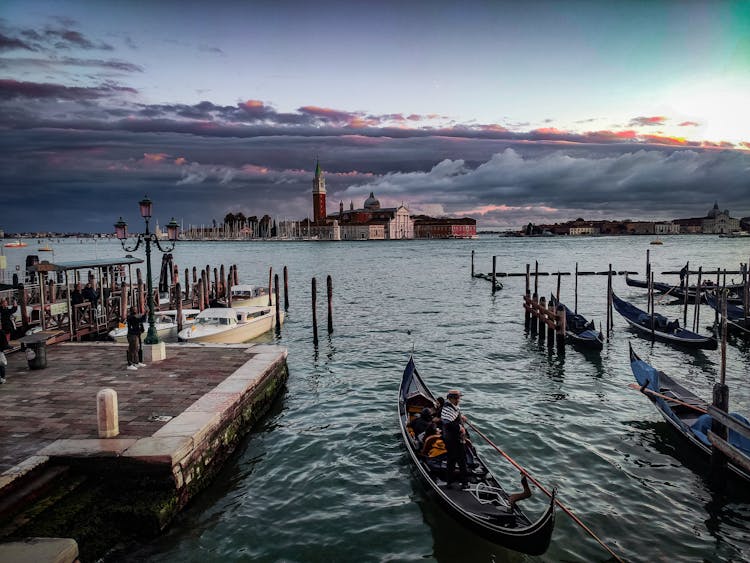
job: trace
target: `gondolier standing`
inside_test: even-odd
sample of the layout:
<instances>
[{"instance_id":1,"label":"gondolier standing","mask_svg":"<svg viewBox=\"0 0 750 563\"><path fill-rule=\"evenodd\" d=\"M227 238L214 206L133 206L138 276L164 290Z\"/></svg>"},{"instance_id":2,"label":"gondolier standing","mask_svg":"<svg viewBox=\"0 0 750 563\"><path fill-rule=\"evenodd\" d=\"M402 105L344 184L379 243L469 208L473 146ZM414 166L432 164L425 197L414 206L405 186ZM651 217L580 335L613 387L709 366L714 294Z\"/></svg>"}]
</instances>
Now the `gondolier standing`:
<instances>
[{"instance_id":1,"label":"gondolier standing","mask_svg":"<svg viewBox=\"0 0 750 563\"><path fill-rule=\"evenodd\" d=\"M457 462L458 466L462 488L468 487L468 473L466 459L465 441L466 431L463 425L465 418L461 413L458 404L462 395L459 390L450 390L447 395L447 400L442 409L441 416L443 427L443 437L447 450L447 466L446 485L449 489L453 480L453 472Z\"/></svg>"}]
</instances>

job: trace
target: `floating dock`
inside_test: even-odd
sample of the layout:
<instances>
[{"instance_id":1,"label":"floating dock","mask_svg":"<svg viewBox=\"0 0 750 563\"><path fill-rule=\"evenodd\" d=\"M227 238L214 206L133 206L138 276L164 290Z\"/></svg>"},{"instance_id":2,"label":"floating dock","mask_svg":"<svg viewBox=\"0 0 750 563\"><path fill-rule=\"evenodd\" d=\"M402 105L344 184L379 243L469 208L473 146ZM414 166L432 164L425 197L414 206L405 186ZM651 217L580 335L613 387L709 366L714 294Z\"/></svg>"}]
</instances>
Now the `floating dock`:
<instances>
[{"instance_id":1,"label":"floating dock","mask_svg":"<svg viewBox=\"0 0 750 563\"><path fill-rule=\"evenodd\" d=\"M167 358L134 371L125 370L126 345L106 343L66 343L47 348L47 368L31 371L23 354L8 355L7 382L0 389L0 539L32 537L72 537L77 541L83 560L95 560L114 545L154 535L164 528L195 494L207 485L250 428L268 409L284 387L287 376L286 348L270 345L229 345L167 344ZM98 438L97 393L105 388L117 391L120 434L112 438Z\"/></svg>"}]
</instances>

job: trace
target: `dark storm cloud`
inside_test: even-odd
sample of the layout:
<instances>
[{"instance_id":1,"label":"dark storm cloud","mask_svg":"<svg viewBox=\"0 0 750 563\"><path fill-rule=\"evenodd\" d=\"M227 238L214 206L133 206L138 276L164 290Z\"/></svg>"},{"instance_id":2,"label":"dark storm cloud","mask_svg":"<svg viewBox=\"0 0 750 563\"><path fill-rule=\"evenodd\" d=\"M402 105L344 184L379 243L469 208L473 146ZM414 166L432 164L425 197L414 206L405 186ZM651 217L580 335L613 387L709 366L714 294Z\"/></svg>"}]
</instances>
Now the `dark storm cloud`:
<instances>
[{"instance_id":1,"label":"dark storm cloud","mask_svg":"<svg viewBox=\"0 0 750 563\"><path fill-rule=\"evenodd\" d=\"M414 213L473 215L486 227L587 217L671 218L700 215L717 198L736 215L750 215L750 153L732 149L732 144L688 142L680 138L640 134L635 129L573 133L548 127L516 132L496 124L423 125L438 116L391 114L378 115L305 105L294 112L280 112L264 101L252 100L225 106L206 101L195 104L127 104L119 94L135 94L135 90L108 82L89 87L2 80L0 84L0 170L7 231L51 228L110 231L110 215L119 215L147 192L169 214L193 223L207 223L229 211L300 219L310 214L310 185L316 156L320 157L326 176L330 211L337 209L339 200L359 206L372 190L384 206L408 203ZM33 202L56 201L50 218L33 213Z\"/></svg>"},{"instance_id":2,"label":"dark storm cloud","mask_svg":"<svg viewBox=\"0 0 750 563\"><path fill-rule=\"evenodd\" d=\"M38 29L30 28L20 28L8 25L4 20L0 20L0 46L3 50L20 49L53 53L58 50L68 50L72 49L112 51L113 47L107 43L89 38L75 28L77 23L67 18L55 18L59 25L48 25Z\"/></svg>"},{"instance_id":3,"label":"dark storm cloud","mask_svg":"<svg viewBox=\"0 0 750 563\"><path fill-rule=\"evenodd\" d=\"M109 84L103 84L97 87L71 87L55 84L28 82L22 82L14 80L0 79L0 100L29 99L74 100L83 101L124 93L136 93L135 89Z\"/></svg>"},{"instance_id":4,"label":"dark storm cloud","mask_svg":"<svg viewBox=\"0 0 750 563\"><path fill-rule=\"evenodd\" d=\"M0 68L11 70L27 70L31 67L53 70L58 67L66 67L99 68L109 70L113 70L130 73L143 72L143 68L141 66L115 59L87 59L67 57L59 57L55 55L48 58L22 58L18 57L10 58L0 58Z\"/></svg>"}]
</instances>

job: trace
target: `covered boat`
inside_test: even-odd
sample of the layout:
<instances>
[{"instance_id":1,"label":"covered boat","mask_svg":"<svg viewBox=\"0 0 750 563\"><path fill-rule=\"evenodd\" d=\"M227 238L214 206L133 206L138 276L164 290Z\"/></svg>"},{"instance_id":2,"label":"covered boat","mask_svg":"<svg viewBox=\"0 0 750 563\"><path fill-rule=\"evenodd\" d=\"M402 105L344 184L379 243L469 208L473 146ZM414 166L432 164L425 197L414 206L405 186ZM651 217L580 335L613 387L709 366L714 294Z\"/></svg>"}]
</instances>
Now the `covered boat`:
<instances>
[{"instance_id":1,"label":"covered boat","mask_svg":"<svg viewBox=\"0 0 750 563\"><path fill-rule=\"evenodd\" d=\"M583 316L576 313L563 304L562 304L565 309L566 319L566 336L572 344L584 348L596 350L602 350L604 339L602 332L596 330L595 325L593 321L589 321ZM553 294L549 302L556 305L557 301Z\"/></svg>"},{"instance_id":2,"label":"covered boat","mask_svg":"<svg viewBox=\"0 0 750 563\"><path fill-rule=\"evenodd\" d=\"M178 331L177 314L177 310L155 311L155 326L159 339L171 339L176 337ZM109 332L108 336L117 342L127 343L127 325L121 322L117 327ZM200 311L199 309L182 309L182 323L183 327L187 327L193 324Z\"/></svg>"},{"instance_id":3,"label":"covered boat","mask_svg":"<svg viewBox=\"0 0 750 563\"><path fill-rule=\"evenodd\" d=\"M400 388L398 406L400 427L403 441L418 475L428 488L435 493L446 510L460 522L489 540L510 549L532 555L541 555L548 549L554 526L554 492L546 510L537 521L532 521L515 505L510 502L510 497L479 457L475 455L469 477L469 487L465 489L447 488L446 483L446 461L439 462L425 458L420 452L420 445L417 438L412 435L409 424L425 407L434 407L435 398L422 380L415 367L414 361L411 357L404 371Z\"/></svg>"},{"instance_id":4,"label":"covered boat","mask_svg":"<svg viewBox=\"0 0 750 563\"><path fill-rule=\"evenodd\" d=\"M269 303L269 292L267 287L253 285L251 284L237 284L230 287L231 297L231 305L233 308L259 306L261 307L275 304L275 300L272 295ZM216 301L215 306L222 307L228 306L226 300L222 298Z\"/></svg>"},{"instance_id":5,"label":"covered boat","mask_svg":"<svg viewBox=\"0 0 750 563\"><path fill-rule=\"evenodd\" d=\"M707 434L711 426L711 416L707 413L708 403L697 396L673 378L640 359L630 345L630 358L631 368L636 380L650 400L659 411L667 422L688 439L690 443L705 454L711 454L711 446ZM750 440L729 428L728 433L728 442L742 454L750 458ZM730 461L727 466L740 477L750 480L750 474ZM747 419L738 413L730 413L730 416L747 424Z\"/></svg>"},{"instance_id":6,"label":"covered boat","mask_svg":"<svg viewBox=\"0 0 750 563\"><path fill-rule=\"evenodd\" d=\"M276 317L274 307L234 307L232 308L209 308L202 311L191 326L179 332L178 337L180 341L191 342L242 343L257 337L273 329L275 325ZM283 312L280 312L280 322L283 322Z\"/></svg>"},{"instance_id":7,"label":"covered boat","mask_svg":"<svg viewBox=\"0 0 750 563\"><path fill-rule=\"evenodd\" d=\"M711 336L704 336L681 327L678 320L670 321L662 315L654 312L652 325L652 315L621 299L612 293L613 304L615 308L638 334L646 338L654 338L664 342L685 347L714 350L718 348L717 340Z\"/></svg>"}]
</instances>

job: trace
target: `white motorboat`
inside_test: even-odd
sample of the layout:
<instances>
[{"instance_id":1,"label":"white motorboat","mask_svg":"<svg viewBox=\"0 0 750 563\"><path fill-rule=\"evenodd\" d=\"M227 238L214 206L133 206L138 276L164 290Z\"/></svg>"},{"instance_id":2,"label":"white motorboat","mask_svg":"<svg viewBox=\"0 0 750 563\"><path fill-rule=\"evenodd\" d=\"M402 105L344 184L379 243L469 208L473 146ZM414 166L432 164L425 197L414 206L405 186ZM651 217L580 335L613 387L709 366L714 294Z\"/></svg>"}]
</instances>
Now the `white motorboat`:
<instances>
[{"instance_id":1,"label":"white motorboat","mask_svg":"<svg viewBox=\"0 0 750 563\"><path fill-rule=\"evenodd\" d=\"M231 286L231 305L233 308L258 306L259 307L269 306L269 295L268 288L249 284L239 284ZM272 295L271 304L275 304L275 300Z\"/></svg>"},{"instance_id":2,"label":"white motorboat","mask_svg":"<svg viewBox=\"0 0 750 563\"><path fill-rule=\"evenodd\" d=\"M163 311L155 312L155 326L159 339L174 339L177 335L177 310ZM121 322L119 326L108 333L109 337L118 342L127 343L127 325ZM182 328L191 326L195 321L200 311L199 309L182 309ZM143 327L148 328L148 324L146 320Z\"/></svg>"},{"instance_id":3,"label":"white motorboat","mask_svg":"<svg viewBox=\"0 0 750 563\"><path fill-rule=\"evenodd\" d=\"M178 340L186 342L241 343L257 337L274 328L276 317L274 307L264 307L208 308L201 312L193 325L179 332ZM280 312L280 319L283 324L283 312Z\"/></svg>"}]
</instances>

